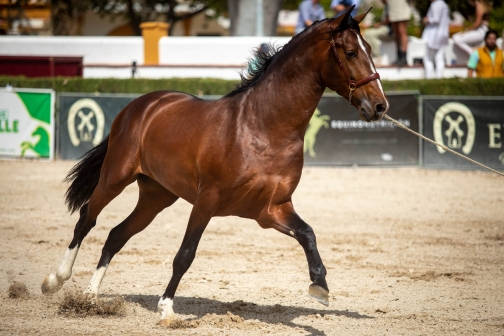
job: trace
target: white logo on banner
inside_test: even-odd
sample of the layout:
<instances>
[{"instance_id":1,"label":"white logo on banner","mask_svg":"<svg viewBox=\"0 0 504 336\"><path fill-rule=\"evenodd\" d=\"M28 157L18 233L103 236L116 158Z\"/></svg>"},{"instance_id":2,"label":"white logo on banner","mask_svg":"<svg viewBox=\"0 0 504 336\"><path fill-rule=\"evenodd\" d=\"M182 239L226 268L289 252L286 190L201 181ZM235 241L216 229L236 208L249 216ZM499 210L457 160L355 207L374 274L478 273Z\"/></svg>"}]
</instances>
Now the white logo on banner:
<instances>
[{"instance_id":1,"label":"white logo on banner","mask_svg":"<svg viewBox=\"0 0 504 336\"><path fill-rule=\"evenodd\" d=\"M81 142L90 142L95 146L102 142L105 123L104 113L96 101L88 98L84 98L77 101L70 107L67 124L71 142L75 147L79 146ZM77 127L75 127L76 123L76 116L80 119ZM92 122L94 117L96 121L96 125ZM89 109L87 113L82 109ZM92 135L96 128L96 131L94 137Z\"/></svg>"},{"instance_id":2,"label":"white logo on banner","mask_svg":"<svg viewBox=\"0 0 504 336\"><path fill-rule=\"evenodd\" d=\"M499 161L501 161L501 164L504 165L504 153L501 153L498 157Z\"/></svg>"},{"instance_id":3,"label":"white logo on banner","mask_svg":"<svg viewBox=\"0 0 504 336\"><path fill-rule=\"evenodd\" d=\"M471 151L475 140L476 128L474 117L469 108L461 103L451 102L443 105L436 111L433 124L434 137L435 141L443 145L444 145L443 134L447 137L447 147L455 149L462 149L463 154L469 154ZM467 133L465 143L463 145L463 139L465 132L461 129L461 125L464 121L467 125ZM438 146L435 146L440 154L445 153L445 150ZM459 113L454 120L448 113ZM448 122L448 127L443 131L443 121Z\"/></svg>"}]
</instances>

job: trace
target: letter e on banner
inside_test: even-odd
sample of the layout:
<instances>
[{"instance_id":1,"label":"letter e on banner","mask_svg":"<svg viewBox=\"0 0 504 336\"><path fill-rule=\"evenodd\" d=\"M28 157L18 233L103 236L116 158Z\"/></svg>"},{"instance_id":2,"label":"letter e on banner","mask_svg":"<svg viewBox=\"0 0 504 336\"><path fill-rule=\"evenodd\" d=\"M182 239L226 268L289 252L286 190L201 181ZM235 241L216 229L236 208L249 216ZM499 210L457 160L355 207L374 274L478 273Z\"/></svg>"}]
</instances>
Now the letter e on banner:
<instances>
[{"instance_id":1,"label":"letter e on banner","mask_svg":"<svg viewBox=\"0 0 504 336\"><path fill-rule=\"evenodd\" d=\"M501 148L502 146L502 142L496 142L498 141L496 140L501 138L500 129L501 131L501 125L499 124L487 124L487 125L489 129L489 143L488 148Z\"/></svg>"}]
</instances>

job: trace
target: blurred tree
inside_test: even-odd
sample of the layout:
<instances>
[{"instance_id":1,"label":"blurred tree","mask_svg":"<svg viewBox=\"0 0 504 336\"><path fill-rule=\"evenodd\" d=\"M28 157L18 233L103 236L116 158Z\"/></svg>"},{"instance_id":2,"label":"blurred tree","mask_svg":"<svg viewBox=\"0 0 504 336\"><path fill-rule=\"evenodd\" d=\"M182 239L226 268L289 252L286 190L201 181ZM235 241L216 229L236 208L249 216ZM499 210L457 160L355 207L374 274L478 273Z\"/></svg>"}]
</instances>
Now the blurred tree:
<instances>
[{"instance_id":1,"label":"blurred tree","mask_svg":"<svg viewBox=\"0 0 504 336\"><path fill-rule=\"evenodd\" d=\"M226 0L202 0L186 1L182 4L175 0L117 0L113 1L107 0L82 0L89 2L92 9L101 15L112 18L117 17L125 17L130 23L132 29L136 35L141 35L140 23L151 21L161 21L170 23L170 34L175 23L181 20L187 19L204 11L211 6L222 11L226 5ZM177 13L176 7L180 5L183 6L188 10L182 14Z\"/></svg>"},{"instance_id":2,"label":"blurred tree","mask_svg":"<svg viewBox=\"0 0 504 336\"><path fill-rule=\"evenodd\" d=\"M83 17L86 11L89 7L89 4L87 0L51 0L51 19L53 35L80 35L83 21Z\"/></svg>"},{"instance_id":3,"label":"blurred tree","mask_svg":"<svg viewBox=\"0 0 504 336\"><path fill-rule=\"evenodd\" d=\"M201 0L185 1L182 5L176 0L51 0L51 6L53 33L55 35L79 35L82 26L84 14L88 10L92 10L101 16L112 19L120 17L126 18L129 22L132 29L136 35L141 35L140 23L150 21L161 21L170 23L170 31L176 22L189 18L209 8L215 9L218 13L224 13L227 9L227 0ZM183 6L188 10L181 14L176 12L176 7L180 5Z\"/></svg>"},{"instance_id":4,"label":"blurred tree","mask_svg":"<svg viewBox=\"0 0 504 336\"><path fill-rule=\"evenodd\" d=\"M282 5L282 9L289 10L298 10L299 4L304 0L284 0ZM330 7L331 0L321 0L320 3L324 9L326 13L326 16L330 17L333 16L333 12Z\"/></svg>"}]
</instances>

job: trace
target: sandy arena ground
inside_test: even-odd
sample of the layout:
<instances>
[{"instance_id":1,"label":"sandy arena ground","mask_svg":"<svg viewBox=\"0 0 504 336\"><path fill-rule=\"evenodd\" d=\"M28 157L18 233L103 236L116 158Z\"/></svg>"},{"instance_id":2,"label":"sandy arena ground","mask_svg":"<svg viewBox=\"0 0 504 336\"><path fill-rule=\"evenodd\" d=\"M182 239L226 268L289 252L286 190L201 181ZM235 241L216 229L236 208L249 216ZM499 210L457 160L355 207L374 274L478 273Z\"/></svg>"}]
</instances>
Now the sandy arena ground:
<instances>
[{"instance_id":1,"label":"sandy arena ground","mask_svg":"<svg viewBox=\"0 0 504 336\"><path fill-rule=\"evenodd\" d=\"M41 295L40 286L45 275L55 271L72 236L77 216L68 214L63 202L66 185L60 181L75 162L12 162L0 161L0 335L262 335L270 333L276 335L504 335L504 179L492 173L424 170L416 168L375 169L371 168L306 168L294 198L297 211L315 229L320 252L327 269L331 304L328 308L308 298L307 292L310 282L304 253L296 241L273 230L263 230L255 222L238 218L214 218L203 236L195 261L179 286L174 309L180 318L194 321L192 328L174 329L158 326L157 302L171 275L171 262L181 242L191 207L187 202L180 200L164 212L143 232L132 238L112 262L102 283L101 292L105 298L124 297L127 309L123 316L103 317L67 317L56 312L65 292L82 291L88 284L109 231L129 214L137 200L137 184L130 186L102 212L97 225L84 241L75 265L73 275L60 292L49 298ZM31 296L25 300L8 298L8 288L13 281L25 283Z\"/></svg>"}]
</instances>

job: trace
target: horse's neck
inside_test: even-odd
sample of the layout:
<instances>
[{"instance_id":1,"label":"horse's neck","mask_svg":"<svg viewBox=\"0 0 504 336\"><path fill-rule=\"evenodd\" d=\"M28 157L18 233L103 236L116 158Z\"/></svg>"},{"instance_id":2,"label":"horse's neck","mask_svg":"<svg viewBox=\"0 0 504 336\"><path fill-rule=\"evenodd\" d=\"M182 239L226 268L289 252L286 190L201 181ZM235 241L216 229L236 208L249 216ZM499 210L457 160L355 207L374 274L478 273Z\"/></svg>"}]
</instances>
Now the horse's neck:
<instances>
[{"instance_id":1,"label":"horse's neck","mask_svg":"<svg viewBox=\"0 0 504 336\"><path fill-rule=\"evenodd\" d=\"M270 66L264 75L263 79L255 85L247 98L247 105L255 107L254 113L259 113L264 122L264 126L274 128L276 132L290 133L294 135L304 136L309 121L325 89L318 81L316 67L318 62L307 52L303 52L299 46L291 55L285 55ZM301 53L301 55L292 55L296 53Z\"/></svg>"}]
</instances>

